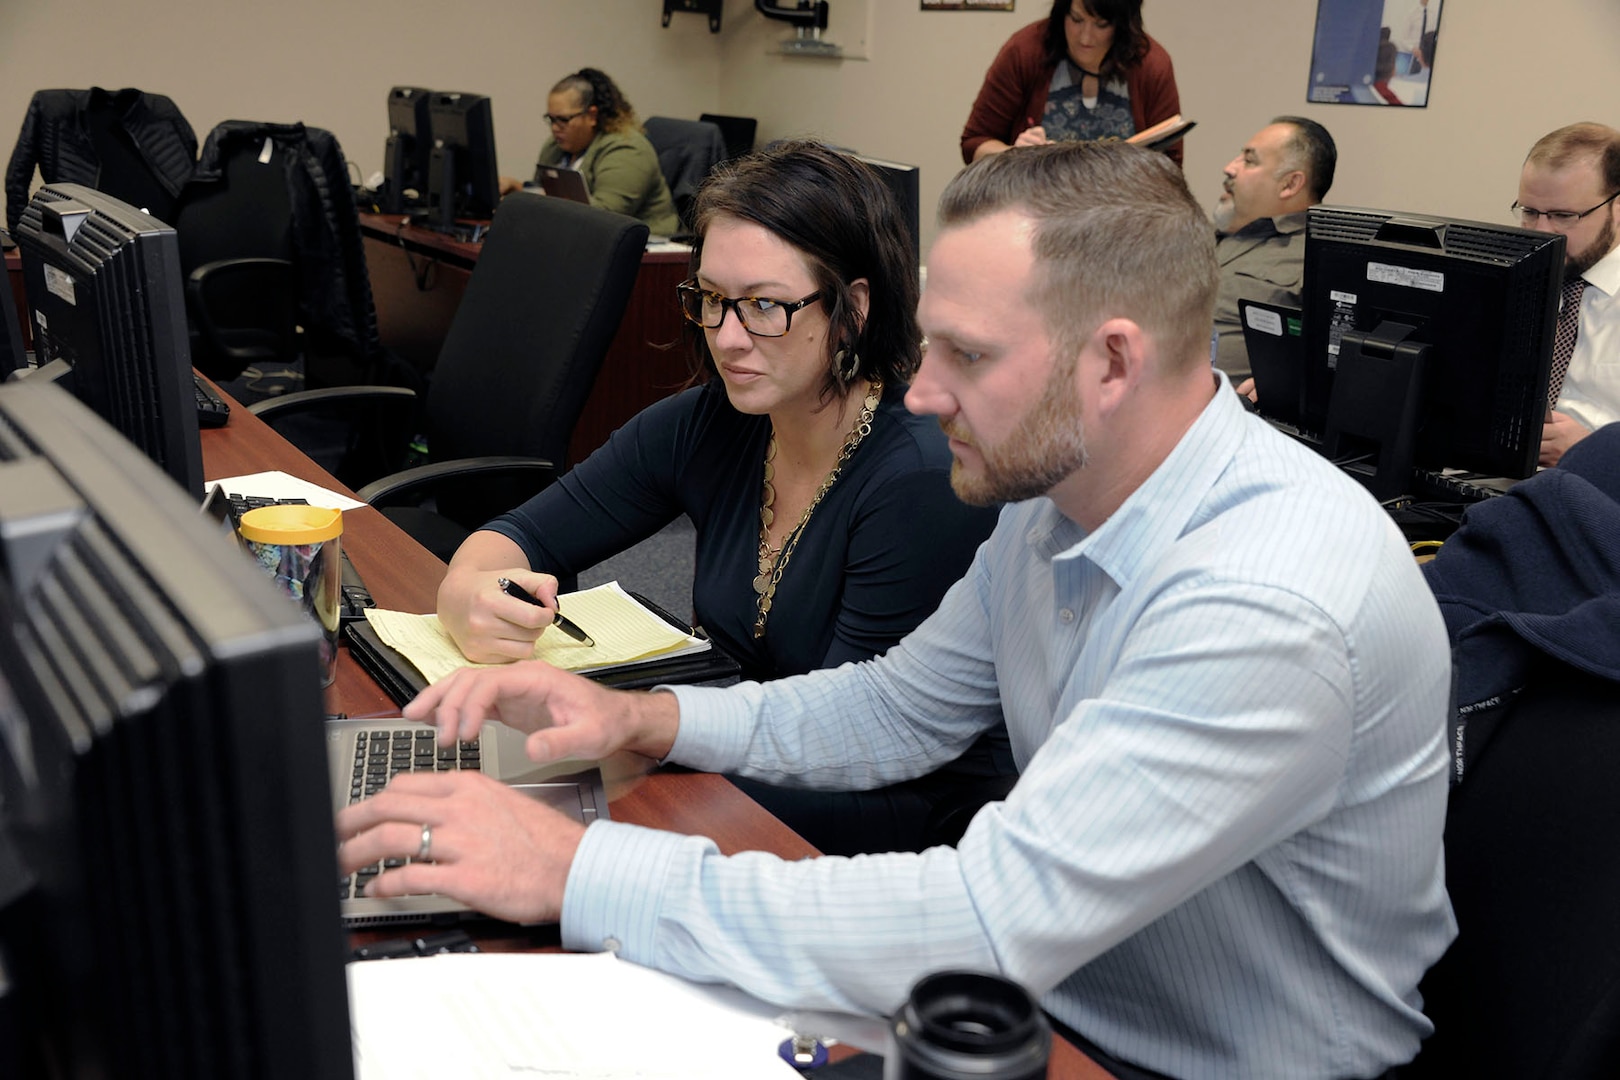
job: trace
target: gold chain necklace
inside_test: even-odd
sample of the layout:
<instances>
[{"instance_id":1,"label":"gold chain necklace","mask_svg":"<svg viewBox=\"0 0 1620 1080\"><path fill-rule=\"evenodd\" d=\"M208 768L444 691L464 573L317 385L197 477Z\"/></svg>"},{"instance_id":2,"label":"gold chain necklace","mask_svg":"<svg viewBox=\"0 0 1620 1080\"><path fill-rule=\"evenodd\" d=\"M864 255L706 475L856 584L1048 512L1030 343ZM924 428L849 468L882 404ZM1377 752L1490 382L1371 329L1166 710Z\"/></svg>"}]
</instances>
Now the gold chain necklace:
<instances>
[{"instance_id":1,"label":"gold chain necklace","mask_svg":"<svg viewBox=\"0 0 1620 1080\"><path fill-rule=\"evenodd\" d=\"M756 640L763 637L775 592L795 548L812 514L839 476L844 465L870 430L874 412L881 400L883 385L881 380L873 380L856 419L833 466L792 531L784 539L779 550L769 545L769 529L774 520L773 461L778 447L773 429L764 459L757 575L753 583L758 599L753 635Z\"/></svg>"}]
</instances>

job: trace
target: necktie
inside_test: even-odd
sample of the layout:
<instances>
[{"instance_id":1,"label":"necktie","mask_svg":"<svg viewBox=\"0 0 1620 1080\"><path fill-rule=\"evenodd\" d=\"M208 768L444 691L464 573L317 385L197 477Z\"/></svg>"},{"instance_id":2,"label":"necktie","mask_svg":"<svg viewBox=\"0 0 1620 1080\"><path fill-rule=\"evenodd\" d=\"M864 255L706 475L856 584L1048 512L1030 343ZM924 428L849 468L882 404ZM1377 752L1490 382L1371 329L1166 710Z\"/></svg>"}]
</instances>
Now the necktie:
<instances>
[{"instance_id":1,"label":"necktie","mask_svg":"<svg viewBox=\"0 0 1620 1080\"><path fill-rule=\"evenodd\" d=\"M1548 397L1549 408L1556 407L1578 335L1581 297L1587 284L1585 278L1578 277L1564 284L1561 296L1561 305L1555 324L1553 355Z\"/></svg>"}]
</instances>

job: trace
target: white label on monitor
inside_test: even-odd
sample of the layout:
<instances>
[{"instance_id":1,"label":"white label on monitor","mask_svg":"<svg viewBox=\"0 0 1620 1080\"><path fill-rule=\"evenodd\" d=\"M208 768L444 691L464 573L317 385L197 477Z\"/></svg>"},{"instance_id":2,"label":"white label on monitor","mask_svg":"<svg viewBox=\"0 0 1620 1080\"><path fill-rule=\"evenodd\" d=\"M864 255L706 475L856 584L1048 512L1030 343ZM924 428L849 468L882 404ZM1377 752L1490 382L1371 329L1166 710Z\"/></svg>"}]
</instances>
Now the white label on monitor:
<instances>
[{"instance_id":1,"label":"white label on monitor","mask_svg":"<svg viewBox=\"0 0 1620 1080\"><path fill-rule=\"evenodd\" d=\"M1435 292L1445 292L1445 276L1442 272L1420 270L1412 268L1370 262L1367 267L1367 279L1372 281Z\"/></svg>"},{"instance_id":2,"label":"white label on monitor","mask_svg":"<svg viewBox=\"0 0 1620 1080\"><path fill-rule=\"evenodd\" d=\"M1281 317L1277 312L1252 306L1246 309L1246 320L1249 327L1258 331L1279 337L1283 335L1283 325Z\"/></svg>"},{"instance_id":3,"label":"white label on monitor","mask_svg":"<svg viewBox=\"0 0 1620 1080\"><path fill-rule=\"evenodd\" d=\"M57 268L46 264L43 268L47 290L67 303L76 306L76 299L73 279L66 273Z\"/></svg>"},{"instance_id":4,"label":"white label on monitor","mask_svg":"<svg viewBox=\"0 0 1620 1080\"><path fill-rule=\"evenodd\" d=\"M35 311L35 320L41 331L48 331L47 318L43 311Z\"/></svg>"},{"instance_id":5,"label":"white label on monitor","mask_svg":"<svg viewBox=\"0 0 1620 1080\"><path fill-rule=\"evenodd\" d=\"M1330 299L1338 303L1345 303L1353 305L1358 302L1358 298L1356 294L1348 293L1336 290L1330 290Z\"/></svg>"}]
</instances>

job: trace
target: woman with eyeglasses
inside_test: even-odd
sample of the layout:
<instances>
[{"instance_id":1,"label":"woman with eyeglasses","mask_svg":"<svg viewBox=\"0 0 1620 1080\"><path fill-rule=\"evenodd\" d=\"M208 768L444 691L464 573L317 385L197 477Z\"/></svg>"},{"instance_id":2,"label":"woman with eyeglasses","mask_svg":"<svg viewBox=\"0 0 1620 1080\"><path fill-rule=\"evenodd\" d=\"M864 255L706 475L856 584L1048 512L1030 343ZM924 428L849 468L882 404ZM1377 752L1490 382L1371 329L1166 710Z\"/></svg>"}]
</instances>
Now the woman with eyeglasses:
<instances>
[{"instance_id":1,"label":"woman with eyeglasses","mask_svg":"<svg viewBox=\"0 0 1620 1080\"><path fill-rule=\"evenodd\" d=\"M669 237L681 228L674 201L660 168L656 151L642 132L632 106L609 76L595 68L585 68L560 80L549 92L546 117L551 134L540 150L536 178L540 167L567 167L582 173L593 206L631 216L647 224L652 233ZM515 178L501 177L500 186L503 195L523 186Z\"/></svg>"},{"instance_id":2,"label":"woman with eyeglasses","mask_svg":"<svg viewBox=\"0 0 1620 1080\"><path fill-rule=\"evenodd\" d=\"M995 508L965 506L950 489L951 456L936 420L909 414L901 400L920 359L917 264L894 200L879 177L854 159L814 142L778 145L723 165L701 187L694 205L693 276L677 290L707 380L651 406L623 426L605 445L529 502L476 532L455 555L439 592L438 615L470 659L497 662L525 658L555 609L556 577L575 574L659 531L684 513L696 528L694 616L718 646L737 659L748 679L767 680L866 659L887 650L932 612L995 524ZM745 790L826 853L918 849L939 836L942 819L963 827L973 808L1010 788L1014 767L1001 730L943 770L898 786L862 793L818 793L740 781ZM540 597L543 608L511 598L496 584L503 576Z\"/></svg>"},{"instance_id":3,"label":"woman with eyeglasses","mask_svg":"<svg viewBox=\"0 0 1620 1080\"><path fill-rule=\"evenodd\" d=\"M1180 113L1179 97L1170 55L1144 31L1140 0L1054 0L1048 16L1019 30L1004 45L988 69L960 139L964 163L1017 146L1063 141L1126 138ZM1182 161L1182 144L1178 141L1165 151L1179 165Z\"/></svg>"}]
</instances>

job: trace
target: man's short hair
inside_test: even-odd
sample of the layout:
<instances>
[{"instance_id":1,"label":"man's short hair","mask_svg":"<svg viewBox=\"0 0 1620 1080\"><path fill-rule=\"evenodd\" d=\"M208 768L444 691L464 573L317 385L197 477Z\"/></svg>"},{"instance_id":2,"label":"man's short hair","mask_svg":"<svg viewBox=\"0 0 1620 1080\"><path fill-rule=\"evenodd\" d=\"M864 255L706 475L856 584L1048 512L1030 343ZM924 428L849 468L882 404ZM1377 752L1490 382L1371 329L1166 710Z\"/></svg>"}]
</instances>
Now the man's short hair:
<instances>
[{"instance_id":1,"label":"man's short hair","mask_svg":"<svg viewBox=\"0 0 1620 1080\"><path fill-rule=\"evenodd\" d=\"M1335 175L1337 154L1335 142L1328 131L1318 122L1302 117L1285 115L1274 118L1272 124L1285 124L1293 127L1293 134L1286 146L1286 152L1290 155L1292 167L1305 172L1308 185L1315 201L1322 202L1330 189Z\"/></svg>"},{"instance_id":2,"label":"man's short hair","mask_svg":"<svg viewBox=\"0 0 1620 1080\"><path fill-rule=\"evenodd\" d=\"M1610 191L1620 190L1620 132L1610 126L1595 122L1580 122L1563 127L1544 136L1533 145L1525 161L1557 171L1583 160L1590 160L1596 165L1604 187Z\"/></svg>"},{"instance_id":3,"label":"man's short hair","mask_svg":"<svg viewBox=\"0 0 1620 1080\"><path fill-rule=\"evenodd\" d=\"M1207 215L1189 191L1181 170L1163 154L1120 142L1067 142L1036 147L1023 147L982 159L952 178L941 197L937 219L942 228L961 226L1006 209L1024 214L1033 221L1032 247L1035 260L1033 306L1041 312L1056 348L1072 355L1106 318L1127 317L1138 323L1159 343L1171 368L1193 359L1206 364L1219 276L1213 234Z\"/></svg>"}]
</instances>

